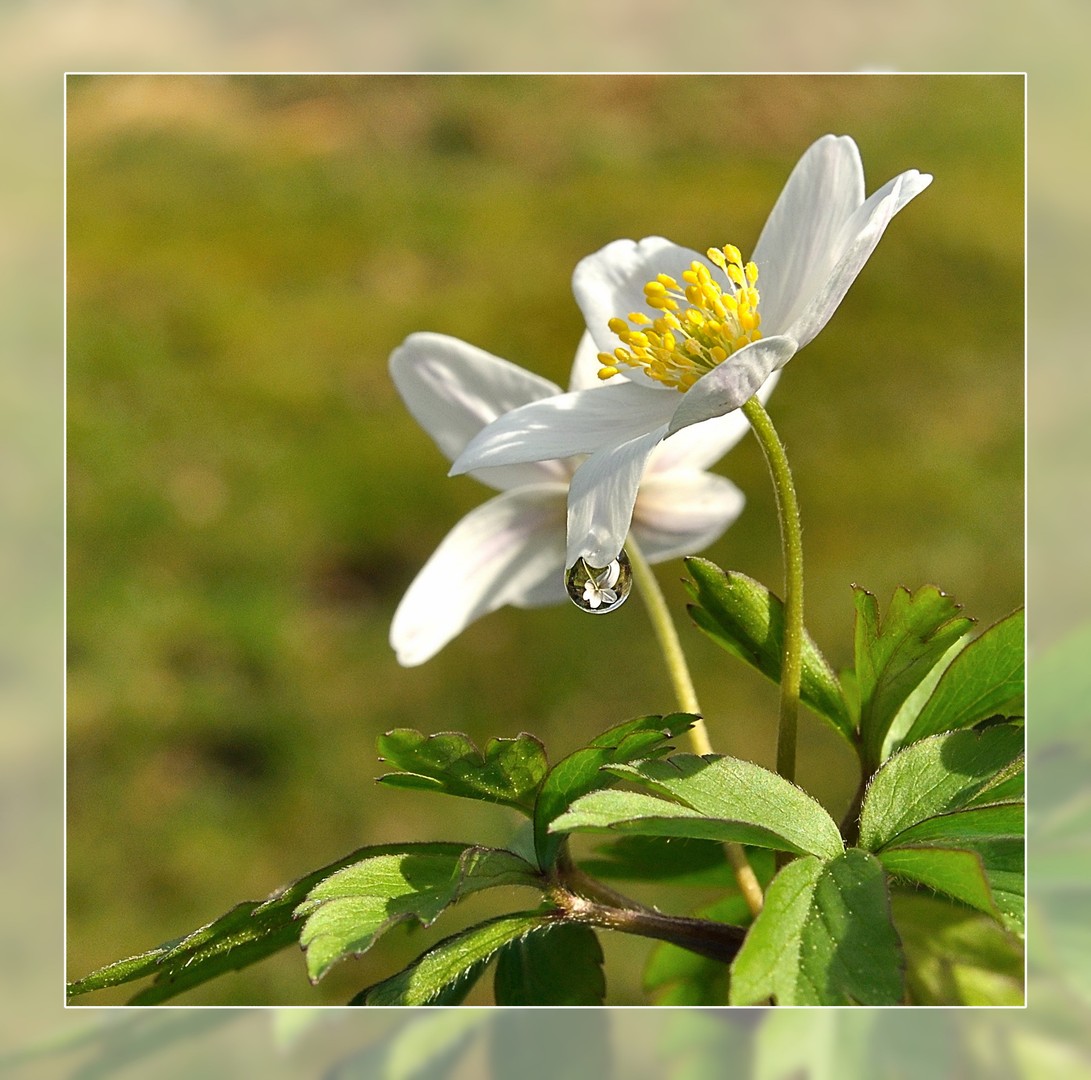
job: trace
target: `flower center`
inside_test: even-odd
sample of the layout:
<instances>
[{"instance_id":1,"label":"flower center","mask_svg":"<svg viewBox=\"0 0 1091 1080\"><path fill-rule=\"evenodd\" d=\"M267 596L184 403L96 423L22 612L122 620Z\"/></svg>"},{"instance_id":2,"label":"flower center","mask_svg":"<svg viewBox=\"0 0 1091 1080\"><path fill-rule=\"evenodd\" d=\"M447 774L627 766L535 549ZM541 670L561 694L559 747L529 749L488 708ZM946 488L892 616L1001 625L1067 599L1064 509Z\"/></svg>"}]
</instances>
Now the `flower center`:
<instances>
[{"instance_id":1,"label":"flower center","mask_svg":"<svg viewBox=\"0 0 1091 1080\"><path fill-rule=\"evenodd\" d=\"M729 282L726 288L716 281L705 264L694 260L682 276L681 284L668 274L660 274L643 287L647 307L662 313L655 319L642 312L629 313L628 320L613 317L608 324L623 344L611 353L597 354L602 366L597 376L604 380L618 374L620 365L643 369L650 378L684 393L701 377L749 343L761 339L757 267L753 262L743 263L739 248L728 245L707 251L708 259L724 272Z\"/></svg>"}]
</instances>

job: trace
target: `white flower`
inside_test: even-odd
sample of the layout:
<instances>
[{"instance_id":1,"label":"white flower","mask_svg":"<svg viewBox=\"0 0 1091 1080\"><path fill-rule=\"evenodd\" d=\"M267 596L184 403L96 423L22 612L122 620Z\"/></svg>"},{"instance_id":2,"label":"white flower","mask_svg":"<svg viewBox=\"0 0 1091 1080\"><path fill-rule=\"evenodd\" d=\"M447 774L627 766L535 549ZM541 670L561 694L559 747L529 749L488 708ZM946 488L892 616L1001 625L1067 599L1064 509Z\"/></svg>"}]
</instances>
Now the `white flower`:
<instances>
[{"instance_id":1,"label":"white flower","mask_svg":"<svg viewBox=\"0 0 1091 1080\"><path fill-rule=\"evenodd\" d=\"M582 558L593 566L606 566L617 556L627 532L640 479L653 449L670 436L738 409L825 326L868 259L893 216L932 181L914 169L900 174L865 200L863 168L853 139L826 135L811 146L795 166L760 235L751 262L744 263L737 247L711 248L706 259L661 237L616 241L578 263L572 288L600 354L600 377L608 380L608 393L585 389L535 402L500 417L473 439L455 461L451 472L589 454L570 484L567 566Z\"/></svg>"},{"instance_id":2,"label":"white flower","mask_svg":"<svg viewBox=\"0 0 1091 1080\"><path fill-rule=\"evenodd\" d=\"M564 581L567 492L577 461L547 460L476 470L473 477L501 492L462 518L441 543L404 595L391 624L390 641L402 665L413 666L427 661L474 620L505 605L527 608L568 601ZM412 334L390 357L391 376L411 413L448 458L454 459L479 430L511 408L561 395L561 388L510 363L456 339L432 333ZM742 437L747 429L740 413L701 427L699 438L680 436L653 455L635 501L632 523L633 534L650 563L695 552L714 542L739 515L745 499L728 480L704 471ZM597 380L596 346L585 334L574 361L570 387L602 397L608 392ZM588 580L584 598L591 608L614 604L616 579L605 572Z\"/></svg>"}]
</instances>

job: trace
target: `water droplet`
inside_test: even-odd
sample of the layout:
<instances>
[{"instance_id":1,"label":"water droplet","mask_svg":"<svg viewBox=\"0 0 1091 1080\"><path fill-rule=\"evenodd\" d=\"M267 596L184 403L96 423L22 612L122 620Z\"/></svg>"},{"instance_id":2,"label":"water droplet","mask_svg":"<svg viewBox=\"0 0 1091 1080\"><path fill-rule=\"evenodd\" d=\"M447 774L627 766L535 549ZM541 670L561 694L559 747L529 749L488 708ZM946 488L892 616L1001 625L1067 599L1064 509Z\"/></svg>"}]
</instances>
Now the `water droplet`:
<instances>
[{"instance_id":1,"label":"water droplet","mask_svg":"<svg viewBox=\"0 0 1091 1080\"><path fill-rule=\"evenodd\" d=\"M632 584L632 572L629 558L622 550L617 558L604 568L597 568L590 565L582 558L566 571L566 589L573 603L582 610L597 614L609 612L621 606L630 593Z\"/></svg>"}]
</instances>

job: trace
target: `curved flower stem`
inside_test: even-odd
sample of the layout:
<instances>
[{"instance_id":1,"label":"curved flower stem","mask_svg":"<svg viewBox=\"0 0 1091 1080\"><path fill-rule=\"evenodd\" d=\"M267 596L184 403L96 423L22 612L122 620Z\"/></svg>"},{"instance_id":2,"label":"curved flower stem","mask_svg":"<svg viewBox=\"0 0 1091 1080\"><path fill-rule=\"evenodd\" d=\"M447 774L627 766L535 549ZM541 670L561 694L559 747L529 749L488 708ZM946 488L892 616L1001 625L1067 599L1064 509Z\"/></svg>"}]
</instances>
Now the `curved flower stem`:
<instances>
[{"instance_id":1,"label":"curved flower stem","mask_svg":"<svg viewBox=\"0 0 1091 1080\"><path fill-rule=\"evenodd\" d=\"M664 658L680 710L699 716L689 733L694 752L699 755L713 753L688 666L672 618L657 579L631 533L624 547L629 556L634 578L645 604Z\"/></svg>"},{"instance_id":2,"label":"curved flower stem","mask_svg":"<svg viewBox=\"0 0 1091 1080\"><path fill-rule=\"evenodd\" d=\"M705 755L713 752L692 679L677 632L659 583L641 550L630 533L625 546L632 568L634 580L643 598L666 664L680 710L694 715L698 718L688 732L695 754ZM724 846L741 893L753 915L757 916L763 905L763 892L741 844L728 842Z\"/></svg>"},{"instance_id":3,"label":"curved flower stem","mask_svg":"<svg viewBox=\"0 0 1091 1080\"><path fill-rule=\"evenodd\" d=\"M795 778L798 710L802 667L803 623L803 575L801 525L797 498L784 448L767 413L755 396L741 406L760 444L771 475L776 499L782 542L784 569L784 629L781 674L781 698L777 748L777 772L793 783Z\"/></svg>"}]
</instances>

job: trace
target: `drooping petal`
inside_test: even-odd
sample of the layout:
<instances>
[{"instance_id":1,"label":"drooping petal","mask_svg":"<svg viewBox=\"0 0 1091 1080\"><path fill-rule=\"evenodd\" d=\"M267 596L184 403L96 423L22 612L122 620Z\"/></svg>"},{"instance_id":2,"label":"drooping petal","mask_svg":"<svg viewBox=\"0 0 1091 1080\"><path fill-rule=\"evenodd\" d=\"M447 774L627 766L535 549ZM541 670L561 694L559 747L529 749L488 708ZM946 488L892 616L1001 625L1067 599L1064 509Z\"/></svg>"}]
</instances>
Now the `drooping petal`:
<instances>
[{"instance_id":1,"label":"drooping petal","mask_svg":"<svg viewBox=\"0 0 1091 1080\"><path fill-rule=\"evenodd\" d=\"M607 326L612 318L626 319L629 313L638 311L653 314L645 302L644 285L663 272L678 279L694 260L701 261L728 286L719 271L693 251L679 246L661 237L649 237L636 242L626 239L614 241L579 262L573 274L572 288L598 351L611 353L622 343ZM661 391L667 389L644 375L643 370L623 368L621 374L638 380L638 384Z\"/></svg>"},{"instance_id":2,"label":"drooping petal","mask_svg":"<svg viewBox=\"0 0 1091 1080\"><path fill-rule=\"evenodd\" d=\"M582 556L592 567L606 567L617 557L628 533L638 490L649 454L666 433L666 424L632 439L605 447L592 454L575 472L569 487L566 566L572 566Z\"/></svg>"},{"instance_id":3,"label":"drooping petal","mask_svg":"<svg viewBox=\"0 0 1091 1080\"><path fill-rule=\"evenodd\" d=\"M543 484L506 492L473 509L451 530L416 577L399 604L390 628L390 642L402 666L417 666L432 657L474 620L507 604L529 606L563 600L565 492L564 484Z\"/></svg>"},{"instance_id":4,"label":"drooping petal","mask_svg":"<svg viewBox=\"0 0 1091 1080\"><path fill-rule=\"evenodd\" d=\"M457 475L473 469L562 458L591 453L603 446L628 440L666 423L677 404L677 393L663 394L625 382L615 386L571 392L529 404L501 416L472 439L453 464L450 475Z\"/></svg>"},{"instance_id":5,"label":"drooping petal","mask_svg":"<svg viewBox=\"0 0 1091 1080\"><path fill-rule=\"evenodd\" d=\"M864 200L864 176L858 148L850 137L825 135L808 148L793 169L762 230L752 256L759 269L763 330L770 335L785 333L837 259L835 243L845 222Z\"/></svg>"},{"instance_id":6,"label":"drooping petal","mask_svg":"<svg viewBox=\"0 0 1091 1080\"><path fill-rule=\"evenodd\" d=\"M784 366L798 350L797 342L789 336L765 338L746 346L701 378L684 394L669 423L669 429L672 434L690 425L697 424L739 408L756 393L773 372Z\"/></svg>"},{"instance_id":7,"label":"drooping petal","mask_svg":"<svg viewBox=\"0 0 1091 1080\"><path fill-rule=\"evenodd\" d=\"M450 460L456 458L470 441L486 424L516 407L560 393L558 386L513 364L455 338L433 333L414 333L392 352L389 363L390 375L411 414ZM504 490L524 484L567 479L567 471L556 462L493 470L475 477L495 489Z\"/></svg>"},{"instance_id":8,"label":"drooping petal","mask_svg":"<svg viewBox=\"0 0 1091 1080\"><path fill-rule=\"evenodd\" d=\"M711 473L690 469L678 469L645 477L639 488L632 520L632 531L644 554L651 563L699 552L717 540L740 515L745 504L745 498L740 490L728 480Z\"/></svg>"},{"instance_id":9,"label":"drooping petal","mask_svg":"<svg viewBox=\"0 0 1091 1080\"><path fill-rule=\"evenodd\" d=\"M874 250L893 216L931 183L932 176L912 170L899 175L874 194L851 215L844 225L836 243L837 259L825 277L817 283L814 292L787 332L797 340L801 348L812 340L828 322Z\"/></svg>"}]
</instances>

